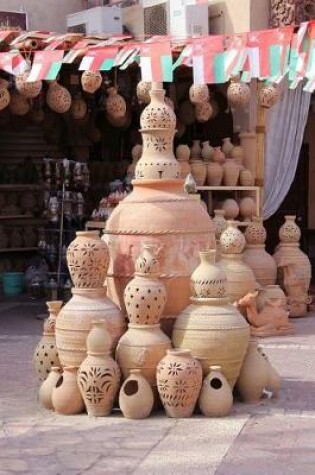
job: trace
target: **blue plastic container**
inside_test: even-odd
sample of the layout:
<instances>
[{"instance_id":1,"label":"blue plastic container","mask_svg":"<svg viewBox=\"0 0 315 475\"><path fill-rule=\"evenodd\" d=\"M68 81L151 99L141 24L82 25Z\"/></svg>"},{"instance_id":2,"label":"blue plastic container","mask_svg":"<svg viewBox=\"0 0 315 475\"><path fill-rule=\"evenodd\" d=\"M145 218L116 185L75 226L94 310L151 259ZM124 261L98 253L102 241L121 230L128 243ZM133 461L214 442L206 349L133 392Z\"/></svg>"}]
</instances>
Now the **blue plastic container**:
<instances>
[{"instance_id":1,"label":"blue plastic container","mask_svg":"<svg viewBox=\"0 0 315 475\"><path fill-rule=\"evenodd\" d=\"M3 286L3 292L5 296L17 296L21 294L23 292L24 288L24 273L22 272L5 272L2 274Z\"/></svg>"}]
</instances>

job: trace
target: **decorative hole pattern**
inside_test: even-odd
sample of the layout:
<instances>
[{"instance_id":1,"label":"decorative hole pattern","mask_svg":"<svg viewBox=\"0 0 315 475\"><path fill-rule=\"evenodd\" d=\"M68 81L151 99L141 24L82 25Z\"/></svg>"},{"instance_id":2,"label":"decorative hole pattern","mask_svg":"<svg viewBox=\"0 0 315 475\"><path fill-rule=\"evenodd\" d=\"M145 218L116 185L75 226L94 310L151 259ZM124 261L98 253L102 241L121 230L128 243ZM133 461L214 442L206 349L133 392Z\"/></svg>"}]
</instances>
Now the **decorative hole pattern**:
<instances>
[{"instance_id":1,"label":"decorative hole pattern","mask_svg":"<svg viewBox=\"0 0 315 475\"><path fill-rule=\"evenodd\" d=\"M157 324L162 316L166 301L166 291L164 286L158 279L142 278L136 277L125 287L124 298L125 304L128 317L131 323L150 324Z\"/></svg>"},{"instance_id":2,"label":"decorative hole pattern","mask_svg":"<svg viewBox=\"0 0 315 475\"><path fill-rule=\"evenodd\" d=\"M121 377L118 365L113 360L107 365L93 365L85 368L83 363L82 368L78 372L78 383L82 396L87 407L92 406L104 408L112 409L113 403L118 390L120 378Z\"/></svg>"},{"instance_id":3,"label":"decorative hole pattern","mask_svg":"<svg viewBox=\"0 0 315 475\"><path fill-rule=\"evenodd\" d=\"M52 367L55 366L57 367L60 366L60 362L57 349L51 337L47 339L48 338L43 337L40 341L35 349L33 360L34 360L36 372L40 381L44 381L50 373Z\"/></svg>"},{"instance_id":4,"label":"decorative hole pattern","mask_svg":"<svg viewBox=\"0 0 315 475\"><path fill-rule=\"evenodd\" d=\"M299 227L298 226L295 222L295 216L285 217L285 222L280 228L279 233L279 237L282 242L292 242L296 243L300 241L301 236L301 232Z\"/></svg>"},{"instance_id":5,"label":"decorative hole pattern","mask_svg":"<svg viewBox=\"0 0 315 475\"><path fill-rule=\"evenodd\" d=\"M227 293L227 281L224 277L224 279L191 279L191 286L193 297L200 298L222 298L226 297Z\"/></svg>"}]
</instances>

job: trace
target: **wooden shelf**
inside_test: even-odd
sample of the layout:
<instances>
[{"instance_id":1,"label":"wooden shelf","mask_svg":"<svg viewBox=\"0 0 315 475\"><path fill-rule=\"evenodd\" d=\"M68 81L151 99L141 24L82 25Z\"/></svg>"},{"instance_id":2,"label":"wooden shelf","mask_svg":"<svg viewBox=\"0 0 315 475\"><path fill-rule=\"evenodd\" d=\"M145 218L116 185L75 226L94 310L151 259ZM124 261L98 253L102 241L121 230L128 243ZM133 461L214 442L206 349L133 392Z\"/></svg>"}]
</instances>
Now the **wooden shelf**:
<instances>
[{"instance_id":1,"label":"wooden shelf","mask_svg":"<svg viewBox=\"0 0 315 475\"><path fill-rule=\"evenodd\" d=\"M42 185L34 184L0 184L0 191L38 191L43 190L43 186Z\"/></svg>"},{"instance_id":2,"label":"wooden shelf","mask_svg":"<svg viewBox=\"0 0 315 475\"><path fill-rule=\"evenodd\" d=\"M38 247L28 247L30 248L24 247L26 248L10 248L0 249L0 253L23 252L33 252L38 250Z\"/></svg>"},{"instance_id":3,"label":"wooden shelf","mask_svg":"<svg viewBox=\"0 0 315 475\"><path fill-rule=\"evenodd\" d=\"M233 187L227 186L201 186L196 188L199 191L258 191L260 187L256 186L237 186Z\"/></svg>"}]
</instances>

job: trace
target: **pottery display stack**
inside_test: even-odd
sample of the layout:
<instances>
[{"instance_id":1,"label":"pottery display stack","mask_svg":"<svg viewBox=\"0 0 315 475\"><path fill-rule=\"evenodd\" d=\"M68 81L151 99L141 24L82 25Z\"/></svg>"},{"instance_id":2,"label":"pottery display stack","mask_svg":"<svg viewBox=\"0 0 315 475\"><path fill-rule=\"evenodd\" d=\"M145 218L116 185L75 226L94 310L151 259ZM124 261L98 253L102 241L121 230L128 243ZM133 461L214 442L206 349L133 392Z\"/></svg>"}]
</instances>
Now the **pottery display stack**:
<instances>
[{"instance_id":1,"label":"pottery display stack","mask_svg":"<svg viewBox=\"0 0 315 475\"><path fill-rule=\"evenodd\" d=\"M176 117L173 111L164 101L164 91L153 83L150 93L152 101L144 110L140 118L143 147L143 154L137 164L135 174L136 179L132 182L133 190L114 210L108 220L103 238L111 248L111 257L107 280L109 297L125 311L123 296L126 285L133 277L135 256L139 255L142 241L149 241L156 244L159 249L159 258L161 279L166 288L168 296L162 323L164 328L171 325L176 315L189 304L190 290L190 276L198 263L198 250L215 248L215 240L213 226L210 218L203 206L183 189L184 180L180 179L180 168L173 152L173 142L176 126Z\"/></svg>"},{"instance_id":2,"label":"pottery display stack","mask_svg":"<svg viewBox=\"0 0 315 475\"><path fill-rule=\"evenodd\" d=\"M226 275L227 281L227 294L231 303L238 302L243 297L250 292L254 292L259 286L256 281L254 273L251 269L243 260L243 253L246 243L243 233L238 229L237 222L233 221L228 221L227 229L221 234L220 241L220 248L221 258L219 264Z\"/></svg>"},{"instance_id":3,"label":"pottery display stack","mask_svg":"<svg viewBox=\"0 0 315 475\"><path fill-rule=\"evenodd\" d=\"M219 266L215 264L215 251L200 252L201 263L191 276L192 293L191 304L178 315L173 329L172 342L174 347L180 349L190 349L192 355L199 360L202 366L204 377L208 374L210 366L219 364L232 389L237 380L247 348L250 332L249 325L234 305L230 304L227 292L228 283L225 274Z\"/></svg>"},{"instance_id":4,"label":"pottery display stack","mask_svg":"<svg viewBox=\"0 0 315 475\"><path fill-rule=\"evenodd\" d=\"M118 343L116 351L116 359L121 369L123 378L126 379L129 375L131 370L139 369L152 388L155 396L157 396L156 381L156 369L159 362L165 355L167 350L171 348L171 341L162 331L160 327L160 320L164 310L167 298L166 290L164 285L159 278L159 265L157 257L157 250L154 245L144 243L142 252L136 260L134 278L127 285L124 292L125 304L129 321L127 332L122 336Z\"/></svg>"},{"instance_id":5,"label":"pottery display stack","mask_svg":"<svg viewBox=\"0 0 315 475\"><path fill-rule=\"evenodd\" d=\"M53 366L54 367L60 367L60 362L56 345L55 329L56 325L56 320L63 303L62 301L48 301L47 305L49 312L49 316L44 323L44 327L43 336L37 345L34 352L33 359L38 377L41 382L47 378Z\"/></svg>"},{"instance_id":6,"label":"pottery display stack","mask_svg":"<svg viewBox=\"0 0 315 475\"><path fill-rule=\"evenodd\" d=\"M295 221L297 217L289 215L285 217L285 222L281 227L279 231L280 242L276 251L273 256L277 264L278 276L278 281L288 297L288 304L291 317L303 317L307 312L307 305L311 303L311 299L308 294L311 280L311 265L308 256L301 251L299 243L301 236L301 231Z\"/></svg>"},{"instance_id":7,"label":"pottery display stack","mask_svg":"<svg viewBox=\"0 0 315 475\"><path fill-rule=\"evenodd\" d=\"M56 324L56 344L60 360L62 366L70 366L79 367L86 356L86 339L91 328L94 320L104 319L108 325L108 330L112 338L111 348L113 352L119 339L125 329L124 319L119 310L106 296L106 290L104 286L109 260L108 246L100 239L98 231L80 231L67 249L67 260L70 273L74 286L72 290L73 296L62 309L58 316Z\"/></svg>"},{"instance_id":8,"label":"pottery display stack","mask_svg":"<svg viewBox=\"0 0 315 475\"><path fill-rule=\"evenodd\" d=\"M254 217L252 223L247 227L245 233L246 243L246 248L243 255L244 262L251 268L255 275L257 282L262 286L273 285L276 283L277 275L277 267L274 258L265 251L266 231L263 225L263 218Z\"/></svg>"}]
</instances>

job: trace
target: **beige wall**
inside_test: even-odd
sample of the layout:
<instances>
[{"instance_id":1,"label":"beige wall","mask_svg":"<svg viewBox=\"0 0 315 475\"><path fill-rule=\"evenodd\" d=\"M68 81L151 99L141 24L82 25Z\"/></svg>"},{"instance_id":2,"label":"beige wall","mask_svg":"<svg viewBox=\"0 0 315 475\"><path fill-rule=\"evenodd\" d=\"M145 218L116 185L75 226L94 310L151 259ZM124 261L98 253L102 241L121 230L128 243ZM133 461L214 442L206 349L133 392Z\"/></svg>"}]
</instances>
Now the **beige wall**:
<instances>
[{"instance_id":1,"label":"beige wall","mask_svg":"<svg viewBox=\"0 0 315 475\"><path fill-rule=\"evenodd\" d=\"M21 6L28 15L28 26L29 30L44 30L60 32L66 32L66 16L67 14L82 10L84 4L83 0L0 0L0 11L21 11Z\"/></svg>"},{"instance_id":2,"label":"beige wall","mask_svg":"<svg viewBox=\"0 0 315 475\"><path fill-rule=\"evenodd\" d=\"M210 28L212 33L222 34L226 34L246 32L250 30L268 29L269 19L269 0L209 0L210 12Z\"/></svg>"}]
</instances>

